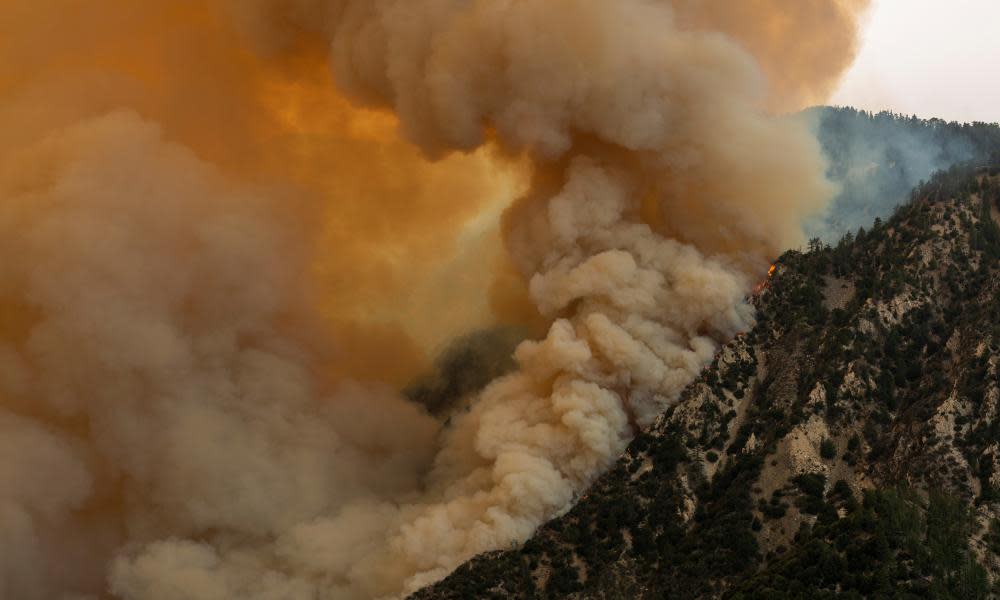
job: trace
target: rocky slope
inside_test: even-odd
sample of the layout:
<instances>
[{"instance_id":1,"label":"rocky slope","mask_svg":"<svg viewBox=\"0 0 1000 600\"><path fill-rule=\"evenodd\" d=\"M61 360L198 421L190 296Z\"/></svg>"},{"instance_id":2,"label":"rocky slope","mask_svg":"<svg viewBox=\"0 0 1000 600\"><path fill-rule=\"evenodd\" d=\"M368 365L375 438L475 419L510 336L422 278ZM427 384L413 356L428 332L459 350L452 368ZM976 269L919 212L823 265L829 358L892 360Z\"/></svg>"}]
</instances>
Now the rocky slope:
<instances>
[{"instance_id":1,"label":"rocky slope","mask_svg":"<svg viewBox=\"0 0 1000 600\"><path fill-rule=\"evenodd\" d=\"M1000 235L1000 171L962 166L936 176L890 219L828 247L814 240L808 252L787 252L754 298L759 311L757 328L727 345L703 375L649 431L639 434L611 471L600 478L569 512L542 527L525 545L475 558L440 583L416 594L413 598L705 598L892 597L985 598L1000 578Z\"/></svg>"}]
</instances>

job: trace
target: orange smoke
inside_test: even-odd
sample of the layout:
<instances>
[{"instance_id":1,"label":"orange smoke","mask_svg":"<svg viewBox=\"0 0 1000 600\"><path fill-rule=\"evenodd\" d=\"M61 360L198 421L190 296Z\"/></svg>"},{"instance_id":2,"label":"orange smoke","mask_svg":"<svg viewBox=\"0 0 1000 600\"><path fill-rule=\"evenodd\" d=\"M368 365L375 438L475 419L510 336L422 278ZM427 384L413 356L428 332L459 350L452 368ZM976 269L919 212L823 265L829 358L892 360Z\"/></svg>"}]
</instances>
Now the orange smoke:
<instances>
[{"instance_id":1,"label":"orange smoke","mask_svg":"<svg viewBox=\"0 0 1000 600\"><path fill-rule=\"evenodd\" d=\"M729 0L671 0L678 13L678 19L683 26L719 31L738 41L757 59L768 80L769 90L768 104L772 109L783 112L797 109L823 102L853 61L857 48L857 24L872 0L743 0L736 2Z\"/></svg>"},{"instance_id":2,"label":"orange smoke","mask_svg":"<svg viewBox=\"0 0 1000 600\"><path fill-rule=\"evenodd\" d=\"M498 211L518 189L518 166L498 158L488 149L431 163L396 134L397 119L389 113L353 107L338 95L331 79L325 42L301 30L282 52L264 52L246 37L247 21L233 19L233 6L223 2L151 2L55 0L43 3L15 0L6 4L0 28L0 126L5 131L0 150L20 146L60 127L125 106L162 125L167 135L238 177L281 189L288 201L286 215L316 249L317 299L336 330L346 326L351 342L345 352L356 358L411 347L395 365L391 380L405 379L426 363L426 353L460 332L498 320L486 291L492 283L491 267L455 263L455 256L472 251L482 253L488 264L503 263L495 227L473 221L486 210ZM451 310L442 310L440 291L446 287ZM355 334L370 325L378 335Z\"/></svg>"}]
</instances>

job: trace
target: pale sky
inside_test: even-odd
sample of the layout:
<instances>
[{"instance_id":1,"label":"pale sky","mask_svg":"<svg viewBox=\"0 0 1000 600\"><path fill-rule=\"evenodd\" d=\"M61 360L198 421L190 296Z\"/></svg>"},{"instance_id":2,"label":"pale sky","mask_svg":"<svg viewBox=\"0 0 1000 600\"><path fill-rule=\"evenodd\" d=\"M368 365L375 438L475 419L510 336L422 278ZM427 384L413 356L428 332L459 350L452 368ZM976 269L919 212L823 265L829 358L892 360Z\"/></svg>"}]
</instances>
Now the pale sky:
<instances>
[{"instance_id":1,"label":"pale sky","mask_svg":"<svg viewBox=\"0 0 1000 600\"><path fill-rule=\"evenodd\" d=\"M849 105L872 110L890 109L901 113L963 121L1000 121L1000 0L876 0L862 29L861 48L856 62L831 100L832 104Z\"/></svg>"}]
</instances>

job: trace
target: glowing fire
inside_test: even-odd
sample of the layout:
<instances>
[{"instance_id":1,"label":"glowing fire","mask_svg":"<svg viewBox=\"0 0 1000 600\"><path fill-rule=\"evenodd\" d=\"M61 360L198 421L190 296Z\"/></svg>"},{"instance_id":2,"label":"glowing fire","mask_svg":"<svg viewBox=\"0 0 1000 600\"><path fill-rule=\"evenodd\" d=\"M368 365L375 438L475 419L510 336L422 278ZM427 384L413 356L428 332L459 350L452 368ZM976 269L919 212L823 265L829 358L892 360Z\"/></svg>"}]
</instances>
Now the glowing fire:
<instances>
[{"instance_id":1,"label":"glowing fire","mask_svg":"<svg viewBox=\"0 0 1000 600\"><path fill-rule=\"evenodd\" d=\"M773 278L777 268L777 264L772 264L769 269L767 274L767 278L761 281L754 287L753 292L754 296L758 295L764 291L768 287L770 278Z\"/></svg>"}]
</instances>

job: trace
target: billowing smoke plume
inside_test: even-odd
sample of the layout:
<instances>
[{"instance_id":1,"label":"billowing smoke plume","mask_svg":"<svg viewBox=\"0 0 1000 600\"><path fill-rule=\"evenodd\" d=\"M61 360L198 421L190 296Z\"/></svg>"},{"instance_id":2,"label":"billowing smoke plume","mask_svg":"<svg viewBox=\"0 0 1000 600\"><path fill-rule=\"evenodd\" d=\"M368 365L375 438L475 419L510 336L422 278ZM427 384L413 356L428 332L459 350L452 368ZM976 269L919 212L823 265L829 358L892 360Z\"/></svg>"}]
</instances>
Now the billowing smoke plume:
<instances>
[{"instance_id":1,"label":"billowing smoke plume","mask_svg":"<svg viewBox=\"0 0 1000 600\"><path fill-rule=\"evenodd\" d=\"M738 2L727 0L672 0L682 24L719 31L739 42L753 54L769 79L768 105L781 109L793 109L823 101L836 85L842 72L847 69L854 57L857 20L869 6L869 0L802 0L798 2L783 0L749 0Z\"/></svg>"},{"instance_id":2,"label":"billowing smoke plume","mask_svg":"<svg viewBox=\"0 0 1000 600\"><path fill-rule=\"evenodd\" d=\"M751 51L761 57L767 78L803 77L779 90L821 90L846 63L850 50L810 72L782 66L779 54L760 50L778 14L795 14L805 28L815 23L797 1L756 3L762 30L671 4L649 0L384 0L263 0L225 4L107 2L107 9L67 0L51 10L16 1L3 53L5 94L0 119L12 132L0 151L0 522L0 592L12 598L266 599L395 597L434 581L477 552L518 543L567 506L694 377L722 342L753 323L743 295L774 253L801 240L799 224L831 195L818 146L801 122L766 114L775 104ZM510 192L524 168L530 172L529 188L502 218L505 247L549 333L516 349L517 370L491 383L445 426L383 382L404 377L401 339L389 319L358 319L374 293L403 289L382 280L449 270L420 247L489 248L489 242L463 239L495 205L474 194ZM394 112L402 132L434 166L386 131L393 118L351 107L319 85L317 49L328 47L336 88L363 107ZM442 320L461 313L465 292L444 297ZM442 301L438 286L406 298L421 308ZM820 14L853 14L833 1L807 3ZM526 314L498 293L502 315ZM492 165L508 165L510 179L490 180ZM475 270L502 270L501 259L489 256ZM790 41L823 38L825 26ZM355 346L373 338L385 354Z\"/></svg>"}]
</instances>

